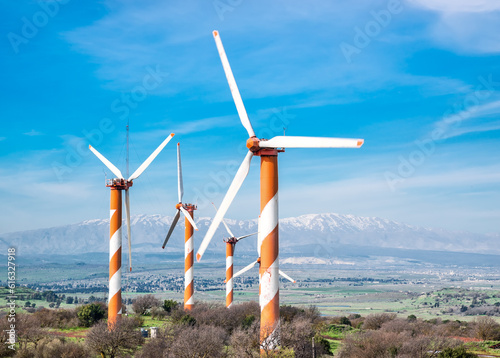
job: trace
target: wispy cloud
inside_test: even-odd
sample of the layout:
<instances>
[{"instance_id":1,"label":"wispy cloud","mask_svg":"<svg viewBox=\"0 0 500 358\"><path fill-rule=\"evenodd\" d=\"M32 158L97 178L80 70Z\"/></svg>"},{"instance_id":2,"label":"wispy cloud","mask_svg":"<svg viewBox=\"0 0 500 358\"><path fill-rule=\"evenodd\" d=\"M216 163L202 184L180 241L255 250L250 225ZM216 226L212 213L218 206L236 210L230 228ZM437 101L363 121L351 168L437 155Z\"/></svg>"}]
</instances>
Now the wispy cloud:
<instances>
[{"instance_id":1,"label":"wispy cloud","mask_svg":"<svg viewBox=\"0 0 500 358\"><path fill-rule=\"evenodd\" d=\"M498 10L500 10L500 2L493 0L477 0L473 1L465 0L410 0L409 2L415 5L420 6L437 11L445 13L454 13L458 12L467 13L473 13L488 12Z\"/></svg>"},{"instance_id":2,"label":"wispy cloud","mask_svg":"<svg viewBox=\"0 0 500 358\"><path fill-rule=\"evenodd\" d=\"M470 133L479 132L483 132L500 129L500 100L496 100L483 104L472 106L461 111L448 116L442 119L436 123L435 127L443 131L442 139L445 139L459 136Z\"/></svg>"},{"instance_id":3,"label":"wispy cloud","mask_svg":"<svg viewBox=\"0 0 500 358\"><path fill-rule=\"evenodd\" d=\"M44 134L40 132L33 129L31 131L23 133L24 135L29 136L39 136Z\"/></svg>"},{"instance_id":4,"label":"wispy cloud","mask_svg":"<svg viewBox=\"0 0 500 358\"><path fill-rule=\"evenodd\" d=\"M225 116L221 117L217 117L207 118L180 123L176 123L172 128L172 132L179 134L186 134L202 132L212 129L229 127L233 126L239 122L235 122L235 116Z\"/></svg>"},{"instance_id":5,"label":"wispy cloud","mask_svg":"<svg viewBox=\"0 0 500 358\"><path fill-rule=\"evenodd\" d=\"M437 1L429 0L413 0L409 2L415 6L439 13L439 16L435 22L430 28L429 36L439 42L441 46L460 52L475 53L500 53L500 43L498 40L498 31L495 30L500 22L500 3L496 1L483 0L473 1L462 0L458 1L441 0Z\"/></svg>"}]
</instances>

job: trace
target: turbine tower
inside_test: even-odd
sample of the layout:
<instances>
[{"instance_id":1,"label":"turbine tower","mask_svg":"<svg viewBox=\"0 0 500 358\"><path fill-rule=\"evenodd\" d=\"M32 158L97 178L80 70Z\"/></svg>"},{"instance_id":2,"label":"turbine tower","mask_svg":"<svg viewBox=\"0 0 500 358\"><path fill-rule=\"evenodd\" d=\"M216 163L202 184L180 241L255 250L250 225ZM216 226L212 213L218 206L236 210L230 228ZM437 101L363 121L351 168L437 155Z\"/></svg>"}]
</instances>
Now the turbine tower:
<instances>
[{"instance_id":1,"label":"turbine tower","mask_svg":"<svg viewBox=\"0 0 500 358\"><path fill-rule=\"evenodd\" d=\"M230 308L233 302L233 259L235 247L236 243L242 239L256 234L258 233L253 233L236 238L228 226L222 218L222 223L223 223L230 237L223 240L226 244L226 277L225 281L226 285L226 308ZM213 202L212 204L217 212L217 208Z\"/></svg>"},{"instance_id":2,"label":"turbine tower","mask_svg":"<svg viewBox=\"0 0 500 358\"><path fill-rule=\"evenodd\" d=\"M162 247L164 249L180 217L181 211L185 217L185 280L184 303L184 310L192 310L194 303L194 276L193 271L194 253L193 228L198 231L198 229L194 221L194 211L198 208L193 204L182 204L183 189L182 171L180 149L180 145L178 142L177 147L178 181L178 195L179 203L175 205L177 211Z\"/></svg>"},{"instance_id":3,"label":"turbine tower","mask_svg":"<svg viewBox=\"0 0 500 358\"><path fill-rule=\"evenodd\" d=\"M260 285L259 298L261 313L260 342L262 355L267 350L274 350L279 344L280 339L279 326L279 265L278 254L279 250L278 231L278 173L277 158L279 152L284 152L283 148L359 148L364 143L362 139L329 138L317 137L277 136L268 140L257 138L247 114L221 41L218 31L214 31L213 34L219 54L241 122L247 131L249 136L246 145L249 150L238 170L203 240L197 253L197 260L200 260L216 230L247 175L250 167L250 163L253 156L260 156L260 191L261 207L259 220L258 249L260 259L259 279Z\"/></svg>"},{"instance_id":4,"label":"turbine tower","mask_svg":"<svg viewBox=\"0 0 500 358\"><path fill-rule=\"evenodd\" d=\"M108 324L111 328L121 316L122 311L121 288L121 274L122 240L121 230L122 222L122 191L125 191L125 204L128 242L129 256L129 265L130 271L132 270L131 257L130 209L129 193L129 189L133 184L133 180L137 179L151 163L171 139L174 135L172 132L159 146L141 165L128 179L124 178L120 170L89 144L89 148L116 177L106 181L106 186L111 189L110 210L110 238L109 245L110 249L109 258L109 281L108 314Z\"/></svg>"}]
</instances>

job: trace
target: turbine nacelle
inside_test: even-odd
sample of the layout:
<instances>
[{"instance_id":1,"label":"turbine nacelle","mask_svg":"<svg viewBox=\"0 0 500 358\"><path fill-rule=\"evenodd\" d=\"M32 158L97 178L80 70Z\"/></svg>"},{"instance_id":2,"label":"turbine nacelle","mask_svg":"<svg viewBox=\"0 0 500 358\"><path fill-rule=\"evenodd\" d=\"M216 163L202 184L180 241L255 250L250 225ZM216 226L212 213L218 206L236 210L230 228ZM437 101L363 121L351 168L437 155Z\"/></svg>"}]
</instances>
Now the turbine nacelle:
<instances>
[{"instance_id":1,"label":"turbine nacelle","mask_svg":"<svg viewBox=\"0 0 500 358\"><path fill-rule=\"evenodd\" d=\"M107 179L106 182L106 187L113 187L122 190L129 190L127 189L133 186L133 181L131 181L121 178L114 178L112 179Z\"/></svg>"}]
</instances>

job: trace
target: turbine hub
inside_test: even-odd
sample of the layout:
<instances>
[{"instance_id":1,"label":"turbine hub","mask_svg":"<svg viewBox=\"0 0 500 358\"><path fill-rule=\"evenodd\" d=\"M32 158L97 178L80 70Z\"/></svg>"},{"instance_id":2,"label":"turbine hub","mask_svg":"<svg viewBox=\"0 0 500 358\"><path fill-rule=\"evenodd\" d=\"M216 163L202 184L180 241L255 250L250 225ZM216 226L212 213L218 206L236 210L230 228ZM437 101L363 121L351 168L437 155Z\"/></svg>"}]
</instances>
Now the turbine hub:
<instances>
[{"instance_id":1,"label":"turbine hub","mask_svg":"<svg viewBox=\"0 0 500 358\"><path fill-rule=\"evenodd\" d=\"M256 152L261 149L260 148L259 145L260 139L254 136L255 137L251 137L247 140L246 145L249 150L255 153Z\"/></svg>"}]
</instances>

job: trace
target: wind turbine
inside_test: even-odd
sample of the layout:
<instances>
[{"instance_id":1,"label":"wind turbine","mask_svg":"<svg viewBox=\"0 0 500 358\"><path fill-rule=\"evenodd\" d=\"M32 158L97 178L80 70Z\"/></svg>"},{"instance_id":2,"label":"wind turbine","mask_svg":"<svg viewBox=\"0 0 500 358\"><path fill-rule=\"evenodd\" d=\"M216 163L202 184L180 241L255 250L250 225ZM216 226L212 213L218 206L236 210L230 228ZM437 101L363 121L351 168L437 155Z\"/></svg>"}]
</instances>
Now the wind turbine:
<instances>
[{"instance_id":1,"label":"wind turbine","mask_svg":"<svg viewBox=\"0 0 500 358\"><path fill-rule=\"evenodd\" d=\"M124 178L120 170L89 144L89 148L117 178L106 180L106 186L111 189L110 210L110 239L109 243L110 247L109 262L109 284L108 323L111 327L121 316L122 309L121 290L121 276L122 238L121 234L122 216L122 197L121 192L125 190L125 204L128 242L129 256L129 265L130 271L132 270L131 261L131 244L130 221L130 214L129 189L133 184L133 180L137 179L151 163L171 139L174 135L172 132L127 180Z\"/></svg>"},{"instance_id":2,"label":"wind turbine","mask_svg":"<svg viewBox=\"0 0 500 358\"><path fill-rule=\"evenodd\" d=\"M253 156L260 156L261 160L260 183L261 210L259 220L258 249L260 260L259 278L260 284L259 297L261 312L261 321L260 336L261 352L275 349L279 344L279 267L278 254L279 250L278 229L278 171L277 160L278 152L283 152L283 148L359 148L364 143L362 139L327 138L317 137L277 136L268 140L257 138L247 114L221 41L218 31L214 31L213 34L219 54L241 122L249 134L246 144L249 150L238 170L203 240L197 253L197 260L200 260L220 223L247 175L250 167L250 163Z\"/></svg>"},{"instance_id":3,"label":"wind turbine","mask_svg":"<svg viewBox=\"0 0 500 358\"><path fill-rule=\"evenodd\" d=\"M249 234L236 238L222 217L222 221L230 237L223 240L226 244L226 281L225 279L226 287L226 308L232 307L233 299L233 259L235 247L236 243L242 239L256 234L256 233ZM213 202L212 204L217 212L217 208Z\"/></svg>"},{"instance_id":4,"label":"wind turbine","mask_svg":"<svg viewBox=\"0 0 500 358\"><path fill-rule=\"evenodd\" d=\"M194 300L194 276L193 271L194 253L193 228L198 231L198 229L193 219L195 210L198 208L193 204L182 204L183 189L182 171L180 149L180 145L178 142L177 147L178 181L178 195L179 203L175 205L177 211L162 247L164 249L180 217L181 211L185 217L185 280L184 303L184 310L190 310L193 308Z\"/></svg>"}]
</instances>

